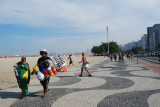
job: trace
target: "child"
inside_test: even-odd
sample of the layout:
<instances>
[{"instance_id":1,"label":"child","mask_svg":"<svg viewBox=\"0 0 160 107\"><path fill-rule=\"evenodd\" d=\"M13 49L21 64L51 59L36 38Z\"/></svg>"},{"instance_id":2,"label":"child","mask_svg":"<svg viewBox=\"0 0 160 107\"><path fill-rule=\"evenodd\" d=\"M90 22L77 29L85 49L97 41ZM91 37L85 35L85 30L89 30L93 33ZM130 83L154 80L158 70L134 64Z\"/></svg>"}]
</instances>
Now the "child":
<instances>
[{"instance_id":1,"label":"child","mask_svg":"<svg viewBox=\"0 0 160 107\"><path fill-rule=\"evenodd\" d=\"M69 62L69 68L71 63L74 67L74 65L71 57L72 56L72 54L68 56L70 57L66 58L71 60Z\"/></svg>"}]
</instances>

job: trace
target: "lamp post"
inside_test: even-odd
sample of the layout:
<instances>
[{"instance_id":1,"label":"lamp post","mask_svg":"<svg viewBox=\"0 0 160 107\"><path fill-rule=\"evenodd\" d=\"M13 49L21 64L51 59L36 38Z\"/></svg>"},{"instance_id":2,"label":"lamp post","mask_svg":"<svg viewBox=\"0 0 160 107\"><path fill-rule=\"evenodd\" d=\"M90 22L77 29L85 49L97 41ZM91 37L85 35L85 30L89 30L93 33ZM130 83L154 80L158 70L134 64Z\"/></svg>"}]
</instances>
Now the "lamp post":
<instances>
[{"instance_id":1,"label":"lamp post","mask_svg":"<svg viewBox=\"0 0 160 107\"><path fill-rule=\"evenodd\" d=\"M138 63L138 50L136 54L137 54L137 65ZM135 47L138 47L138 43L137 46Z\"/></svg>"},{"instance_id":2,"label":"lamp post","mask_svg":"<svg viewBox=\"0 0 160 107\"><path fill-rule=\"evenodd\" d=\"M108 45L108 58L109 56L109 42L108 31L108 26L106 26L107 33L107 37Z\"/></svg>"}]
</instances>

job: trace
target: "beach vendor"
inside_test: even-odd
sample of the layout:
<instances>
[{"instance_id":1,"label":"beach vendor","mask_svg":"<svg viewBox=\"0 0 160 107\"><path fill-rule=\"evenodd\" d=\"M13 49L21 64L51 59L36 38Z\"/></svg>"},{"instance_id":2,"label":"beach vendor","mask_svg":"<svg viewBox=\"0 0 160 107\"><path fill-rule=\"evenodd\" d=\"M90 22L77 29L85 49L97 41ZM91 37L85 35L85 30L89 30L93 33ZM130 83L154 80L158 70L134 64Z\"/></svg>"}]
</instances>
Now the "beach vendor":
<instances>
[{"instance_id":1,"label":"beach vendor","mask_svg":"<svg viewBox=\"0 0 160 107\"><path fill-rule=\"evenodd\" d=\"M19 87L22 91L22 98L27 95L29 94L28 87L28 86L30 79L30 72L29 65L26 61L26 57L22 57L21 60L21 61L14 65L14 69L16 76Z\"/></svg>"},{"instance_id":2,"label":"beach vendor","mask_svg":"<svg viewBox=\"0 0 160 107\"><path fill-rule=\"evenodd\" d=\"M43 72L43 70L49 67L50 66L50 62L52 62L52 59L46 55L48 54L46 50L47 49L44 49L40 51L40 54L42 57L38 59L37 65L38 65L40 71ZM46 73L47 74L43 73L44 75L44 79L42 80L40 80L41 85L43 86L44 94L42 97L42 98L46 98L46 95L48 91L48 86L50 78L50 75Z\"/></svg>"},{"instance_id":3,"label":"beach vendor","mask_svg":"<svg viewBox=\"0 0 160 107\"><path fill-rule=\"evenodd\" d=\"M87 60L86 55L83 51L82 56L82 61L78 62L81 63L82 63L81 68L81 72L79 76L81 77L83 72L83 68L84 69L88 72L88 76L91 77L92 76L88 69L88 66L89 62Z\"/></svg>"}]
</instances>

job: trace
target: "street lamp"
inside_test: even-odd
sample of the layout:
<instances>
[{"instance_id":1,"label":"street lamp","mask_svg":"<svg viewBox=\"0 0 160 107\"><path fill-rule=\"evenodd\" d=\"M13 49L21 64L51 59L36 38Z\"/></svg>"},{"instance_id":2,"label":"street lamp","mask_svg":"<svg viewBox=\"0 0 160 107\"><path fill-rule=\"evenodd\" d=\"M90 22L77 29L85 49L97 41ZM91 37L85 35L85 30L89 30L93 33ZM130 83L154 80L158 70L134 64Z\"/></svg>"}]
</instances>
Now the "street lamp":
<instances>
[{"instance_id":1,"label":"street lamp","mask_svg":"<svg viewBox=\"0 0 160 107\"><path fill-rule=\"evenodd\" d=\"M138 63L138 52L136 53L137 55L137 65ZM137 49L138 48L138 44L136 44Z\"/></svg>"},{"instance_id":2,"label":"street lamp","mask_svg":"<svg viewBox=\"0 0 160 107\"><path fill-rule=\"evenodd\" d=\"M109 55L109 42L108 31L108 26L106 26L107 33L107 37L108 45L108 57Z\"/></svg>"}]
</instances>

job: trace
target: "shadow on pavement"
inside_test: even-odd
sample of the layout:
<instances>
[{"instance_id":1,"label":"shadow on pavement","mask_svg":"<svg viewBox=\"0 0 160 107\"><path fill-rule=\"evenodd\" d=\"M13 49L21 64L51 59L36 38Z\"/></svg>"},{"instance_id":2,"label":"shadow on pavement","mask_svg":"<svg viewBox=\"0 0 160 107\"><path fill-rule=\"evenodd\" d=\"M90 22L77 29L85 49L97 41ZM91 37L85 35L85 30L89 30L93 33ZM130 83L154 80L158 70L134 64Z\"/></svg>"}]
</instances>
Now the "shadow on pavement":
<instances>
[{"instance_id":1,"label":"shadow on pavement","mask_svg":"<svg viewBox=\"0 0 160 107\"><path fill-rule=\"evenodd\" d=\"M14 98L20 99L21 97L21 92L0 92L0 97L1 99Z\"/></svg>"}]
</instances>

